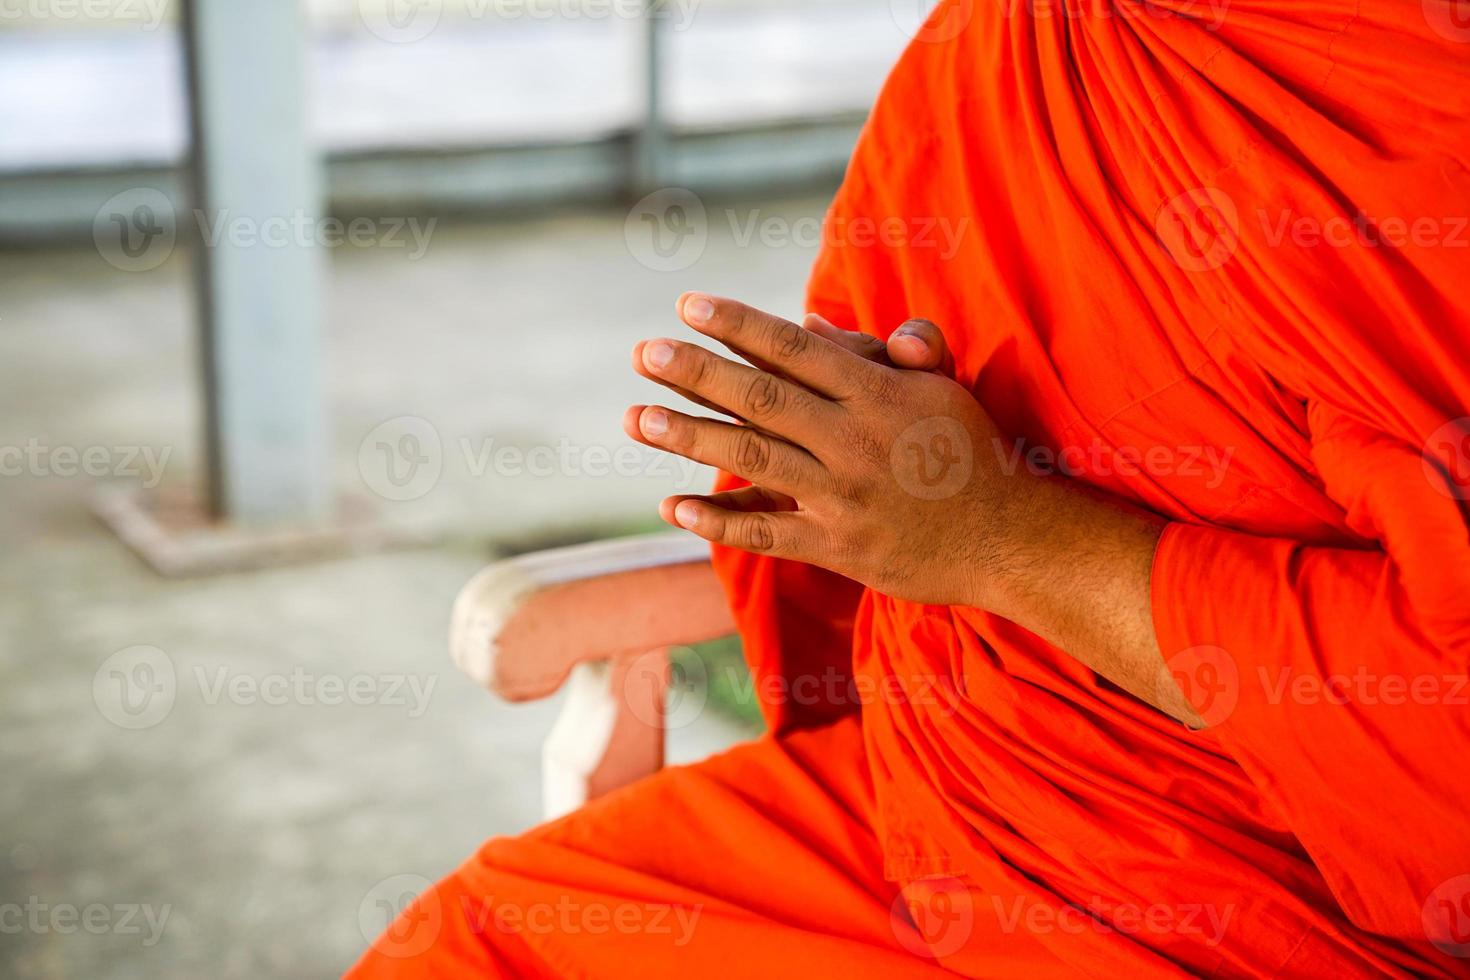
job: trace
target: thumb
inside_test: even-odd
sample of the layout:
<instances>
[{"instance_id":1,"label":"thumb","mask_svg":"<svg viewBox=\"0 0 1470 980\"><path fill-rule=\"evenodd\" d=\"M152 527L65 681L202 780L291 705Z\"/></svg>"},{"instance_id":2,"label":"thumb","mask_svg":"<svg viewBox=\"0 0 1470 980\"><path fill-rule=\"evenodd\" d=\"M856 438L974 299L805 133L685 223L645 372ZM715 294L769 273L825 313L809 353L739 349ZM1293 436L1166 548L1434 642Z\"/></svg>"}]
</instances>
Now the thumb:
<instances>
[{"instance_id":1,"label":"thumb","mask_svg":"<svg viewBox=\"0 0 1470 980\"><path fill-rule=\"evenodd\" d=\"M889 358L896 367L914 370L949 370L952 362L943 333L937 325L925 319L910 319L898 327L889 337L887 342Z\"/></svg>"}]
</instances>

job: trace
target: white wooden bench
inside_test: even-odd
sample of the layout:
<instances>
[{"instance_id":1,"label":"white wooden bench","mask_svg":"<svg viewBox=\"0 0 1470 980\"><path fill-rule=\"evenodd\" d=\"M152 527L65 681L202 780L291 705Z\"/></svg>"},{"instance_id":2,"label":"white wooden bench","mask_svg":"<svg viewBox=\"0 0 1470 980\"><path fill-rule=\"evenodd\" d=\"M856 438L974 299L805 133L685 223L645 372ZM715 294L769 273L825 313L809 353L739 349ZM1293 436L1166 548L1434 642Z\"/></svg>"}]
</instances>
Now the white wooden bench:
<instances>
[{"instance_id":1,"label":"white wooden bench","mask_svg":"<svg viewBox=\"0 0 1470 980\"><path fill-rule=\"evenodd\" d=\"M475 576L456 598L451 625L451 653L461 669L489 690L514 703L540 699L568 686L566 701L543 747L543 808L548 819L567 813L590 799L658 770L664 761L664 706L669 648L713 639L735 632L725 597L710 565L708 543L685 532L675 531L531 553L494 563Z\"/></svg>"}]
</instances>

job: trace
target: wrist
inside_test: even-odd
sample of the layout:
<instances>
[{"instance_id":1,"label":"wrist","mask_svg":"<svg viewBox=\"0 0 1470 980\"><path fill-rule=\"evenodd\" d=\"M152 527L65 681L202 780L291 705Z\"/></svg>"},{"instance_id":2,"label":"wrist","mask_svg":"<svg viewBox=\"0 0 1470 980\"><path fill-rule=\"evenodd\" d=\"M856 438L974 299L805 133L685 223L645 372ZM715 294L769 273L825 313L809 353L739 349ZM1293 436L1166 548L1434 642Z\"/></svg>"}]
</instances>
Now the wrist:
<instances>
[{"instance_id":1,"label":"wrist","mask_svg":"<svg viewBox=\"0 0 1470 980\"><path fill-rule=\"evenodd\" d=\"M1075 481L1052 477L1032 477L1016 485L1004 502L994 509L983 560L972 590L974 605L1030 628L1051 618L1060 604L1077 610L1090 603L1089 584L1121 574L1120 563L1149 563L1167 520L1107 496Z\"/></svg>"},{"instance_id":2,"label":"wrist","mask_svg":"<svg viewBox=\"0 0 1470 980\"><path fill-rule=\"evenodd\" d=\"M977 546L971 569L969 593L972 606L1009 618L1019 609L1028 593L1035 588L1048 538L1058 518L1058 502L1055 488L1046 479L1030 476L1018 476L1006 481L1005 492L976 509L985 517L975 538Z\"/></svg>"}]
</instances>

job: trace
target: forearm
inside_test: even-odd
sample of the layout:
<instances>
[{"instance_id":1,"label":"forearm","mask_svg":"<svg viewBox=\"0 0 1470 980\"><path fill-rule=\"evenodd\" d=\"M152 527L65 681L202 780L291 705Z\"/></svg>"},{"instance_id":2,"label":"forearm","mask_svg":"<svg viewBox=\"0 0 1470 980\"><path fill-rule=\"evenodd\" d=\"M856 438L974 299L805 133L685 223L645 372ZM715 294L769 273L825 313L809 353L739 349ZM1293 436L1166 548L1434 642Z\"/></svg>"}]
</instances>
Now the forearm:
<instances>
[{"instance_id":1,"label":"forearm","mask_svg":"<svg viewBox=\"0 0 1470 980\"><path fill-rule=\"evenodd\" d=\"M995 556L995 570L980 587L978 605L1026 627L1120 687L1194 728L1204 724L1167 676L1165 661L1156 638L1151 609L1150 574L1154 551L1166 521L1095 494L1077 484L1058 479L1037 479L1026 493L1013 496L1006 519L1012 526L1005 549Z\"/></svg>"}]
</instances>

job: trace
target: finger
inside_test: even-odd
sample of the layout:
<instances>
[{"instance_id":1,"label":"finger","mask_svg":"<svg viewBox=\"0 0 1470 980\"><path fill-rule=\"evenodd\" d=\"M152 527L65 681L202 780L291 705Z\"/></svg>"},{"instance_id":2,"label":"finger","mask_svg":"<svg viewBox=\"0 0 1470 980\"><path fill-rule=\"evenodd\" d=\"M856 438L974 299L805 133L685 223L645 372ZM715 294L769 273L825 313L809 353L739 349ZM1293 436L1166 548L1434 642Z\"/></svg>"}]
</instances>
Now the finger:
<instances>
[{"instance_id":1,"label":"finger","mask_svg":"<svg viewBox=\"0 0 1470 980\"><path fill-rule=\"evenodd\" d=\"M803 327L874 363L913 370L937 370L949 373L952 367L952 358L941 330L930 321L921 319L907 321L893 332L886 342L870 335L837 327L817 314L807 314Z\"/></svg>"},{"instance_id":2,"label":"finger","mask_svg":"<svg viewBox=\"0 0 1470 980\"><path fill-rule=\"evenodd\" d=\"M657 405L642 409L637 418L638 432L646 444L726 471L758 484L799 499L804 491L819 489L825 485L825 470L817 460L803 449L750 427L690 416Z\"/></svg>"},{"instance_id":3,"label":"finger","mask_svg":"<svg viewBox=\"0 0 1470 980\"><path fill-rule=\"evenodd\" d=\"M707 540L745 551L813 562L820 554L818 532L807 514L799 513L739 512L723 509L703 500L692 498L680 501L675 508L675 523Z\"/></svg>"},{"instance_id":4,"label":"finger","mask_svg":"<svg viewBox=\"0 0 1470 980\"><path fill-rule=\"evenodd\" d=\"M695 345L666 339L648 342L642 349L643 366L657 379L682 388L761 429L774 433L796 444L806 446L818 441L835 428L836 406L801 386L751 367L739 364Z\"/></svg>"},{"instance_id":5,"label":"finger","mask_svg":"<svg viewBox=\"0 0 1470 980\"><path fill-rule=\"evenodd\" d=\"M632 361L635 372L646 379L659 384L688 400L711 410L732 418L740 418L729 410L713 403L695 393L654 375L644 364L643 351L648 341L639 341L633 350Z\"/></svg>"},{"instance_id":6,"label":"finger","mask_svg":"<svg viewBox=\"0 0 1470 980\"><path fill-rule=\"evenodd\" d=\"M803 328L866 360L886 366L892 366L886 344L877 337L858 331L846 330L836 326L816 313L808 313L802 323Z\"/></svg>"},{"instance_id":7,"label":"finger","mask_svg":"<svg viewBox=\"0 0 1470 980\"><path fill-rule=\"evenodd\" d=\"M856 331L845 330L834 325L819 314L809 312L802 322L802 328L818 335L840 347L867 360L890 366L884 342L871 335ZM779 375L784 375L778 366L747 352L740 352L743 359L758 369Z\"/></svg>"},{"instance_id":8,"label":"finger","mask_svg":"<svg viewBox=\"0 0 1470 980\"><path fill-rule=\"evenodd\" d=\"M642 404L635 404L627 408L622 418L622 427L625 434L635 441L649 447L663 451L669 451L668 447L661 445L647 437L641 429L641 419L643 414L650 406Z\"/></svg>"},{"instance_id":9,"label":"finger","mask_svg":"<svg viewBox=\"0 0 1470 980\"><path fill-rule=\"evenodd\" d=\"M628 437L644 445L656 447L643 434L640 428L640 420L642 415L649 406L638 404L627 407L622 420L622 428Z\"/></svg>"},{"instance_id":10,"label":"finger","mask_svg":"<svg viewBox=\"0 0 1470 980\"><path fill-rule=\"evenodd\" d=\"M779 372L816 392L836 398L844 398L863 388L869 369L864 361L832 342L781 318L731 300L712 297L702 293L687 293L680 297L678 306L681 318L694 329L723 343L731 349L774 366Z\"/></svg>"},{"instance_id":11,"label":"finger","mask_svg":"<svg viewBox=\"0 0 1470 980\"><path fill-rule=\"evenodd\" d=\"M798 510L798 503L789 496L761 487L752 485L735 489L702 495L692 494L670 496L660 503L660 516L665 522L678 526L675 514L677 504L687 499L699 500L723 509L738 512L787 512Z\"/></svg>"},{"instance_id":12,"label":"finger","mask_svg":"<svg viewBox=\"0 0 1470 980\"><path fill-rule=\"evenodd\" d=\"M952 363L942 331L933 322L922 319L912 319L899 326L889 337L887 343L888 355L894 366L914 370L939 370Z\"/></svg>"}]
</instances>

